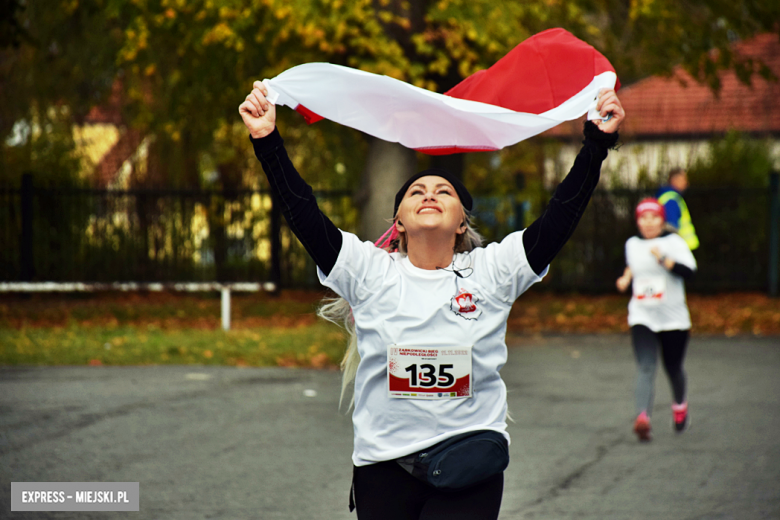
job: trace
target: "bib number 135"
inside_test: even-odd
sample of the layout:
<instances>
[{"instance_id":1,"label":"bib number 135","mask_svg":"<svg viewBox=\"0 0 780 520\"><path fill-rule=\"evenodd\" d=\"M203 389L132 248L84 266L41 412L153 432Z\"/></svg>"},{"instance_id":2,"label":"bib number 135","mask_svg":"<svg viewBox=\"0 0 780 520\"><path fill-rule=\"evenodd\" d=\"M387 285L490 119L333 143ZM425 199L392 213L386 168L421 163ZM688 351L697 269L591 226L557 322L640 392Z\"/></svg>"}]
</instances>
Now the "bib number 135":
<instances>
[{"instance_id":1,"label":"bib number 135","mask_svg":"<svg viewBox=\"0 0 780 520\"><path fill-rule=\"evenodd\" d=\"M455 378L450 372L453 368L453 364L442 364L438 366L438 376L437 374L437 366L426 363L421 365L413 364L406 367L405 371L410 373L410 387L429 387L438 386L442 388L448 388L455 384Z\"/></svg>"},{"instance_id":2,"label":"bib number 135","mask_svg":"<svg viewBox=\"0 0 780 520\"><path fill-rule=\"evenodd\" d=\"M389 345L388 350L388 386L389 396L393 398L422 399L447 399L472 397L472 378L471 347L421 347Z\"/></svg>"}]
</instances>

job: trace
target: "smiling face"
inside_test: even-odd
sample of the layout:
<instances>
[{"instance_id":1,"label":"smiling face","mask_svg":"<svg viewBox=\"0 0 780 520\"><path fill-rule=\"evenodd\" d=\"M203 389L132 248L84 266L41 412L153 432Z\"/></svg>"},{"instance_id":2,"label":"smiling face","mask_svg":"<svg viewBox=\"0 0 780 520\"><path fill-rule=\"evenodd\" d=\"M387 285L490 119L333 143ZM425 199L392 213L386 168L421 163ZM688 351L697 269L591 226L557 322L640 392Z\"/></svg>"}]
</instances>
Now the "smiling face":
<instances>
[{"instance_id":1,"label":"smiling face","mask_svg":"<svg viewBox=\"0 0 780 520\"><path fill-rule=\"evenodd\" d=\"M642 236L646 239L650 239L658 237L664 229L664 218L657 213L650 211L645 211L637 218L637 225Z\"/></svg>"},{"instance_id":2,"label":"smiling face","mask_svg":"<svg viewBox=\"0 0 780 520\"><path fill-rule=\"evenodd\" d=\"M456 234L462 234L466 229L464 223L465 215L461 201L451 183L439 176L424 176L414 182L408 189L400 203L396 217L396 225L399 231L411 236L421 232L439 231L454 238Z\"/></svg>"}]
</instances>

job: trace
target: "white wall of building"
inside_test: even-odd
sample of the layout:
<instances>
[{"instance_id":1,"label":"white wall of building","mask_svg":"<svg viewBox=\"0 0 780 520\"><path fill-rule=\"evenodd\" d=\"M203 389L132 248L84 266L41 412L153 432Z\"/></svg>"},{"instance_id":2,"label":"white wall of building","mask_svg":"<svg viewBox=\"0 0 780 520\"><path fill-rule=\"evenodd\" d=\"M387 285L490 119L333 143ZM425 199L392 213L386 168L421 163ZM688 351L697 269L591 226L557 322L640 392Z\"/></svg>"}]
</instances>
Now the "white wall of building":
<instances>
[{"instance_id":1,"label":"white wall of building","mask_svg":"<svg viewBox=\"0 0 780 520\"><path fill-rule=\"evenodd\" d=\"M640 178L647 178L656 183L664 183L669 169L676 167L687 168L697 160L707 158L710 152L707 140L693 140L689 141L642 141L624 144L616 151L611 151L603 165L601 186L607 188L615 186L626 187L635 187ZM557 156L545 158L545 184L551 186L560 181L568 172L581 146L580 144L563 144ZM780 140L774 139L770 145L776 171L780 171Z\"/></svg>"}]
</instances>

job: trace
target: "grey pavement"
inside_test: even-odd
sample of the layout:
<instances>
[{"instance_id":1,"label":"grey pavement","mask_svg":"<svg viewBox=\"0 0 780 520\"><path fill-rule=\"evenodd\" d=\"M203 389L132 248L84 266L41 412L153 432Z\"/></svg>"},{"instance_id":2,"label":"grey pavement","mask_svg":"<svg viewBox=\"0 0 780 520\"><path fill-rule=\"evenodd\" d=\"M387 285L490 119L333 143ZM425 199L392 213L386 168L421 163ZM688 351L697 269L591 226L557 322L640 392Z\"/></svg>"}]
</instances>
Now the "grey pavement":
<instances>
[{"instance_id":1,"label":"grey pavement","mask_svg":"<svg viewBox=\"0 0 780 520\"><path fill-rule=\"evenodd\" d=\"M351 475L351 425L349 416L338 410L340 375L334 371L184 366L86 367L0 368L0 518L87 519L119 518L168 519L355 519L346 508ZM780 519L780 338L693 337L687 358L692 429L678 436L671 430L670 391L660 368L657 379L652 443L639 444L631 433L635 369L628 335L511 337L509 361L502 373L509 391L511 448L501 519ZM13 513L9 510L11 482L140 482L140 512Z\"/></svg>"}]
</instances>

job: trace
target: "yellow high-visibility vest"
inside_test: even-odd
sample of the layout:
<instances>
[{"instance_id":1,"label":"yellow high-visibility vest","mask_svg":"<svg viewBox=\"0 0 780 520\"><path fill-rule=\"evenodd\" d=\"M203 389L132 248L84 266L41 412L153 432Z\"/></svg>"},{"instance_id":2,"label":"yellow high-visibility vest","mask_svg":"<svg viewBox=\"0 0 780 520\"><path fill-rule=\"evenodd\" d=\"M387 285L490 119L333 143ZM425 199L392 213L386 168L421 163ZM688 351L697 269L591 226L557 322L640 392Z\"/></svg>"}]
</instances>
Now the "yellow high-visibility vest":
<instances>
[{"instance_id":1,"label":"yellow high-visibility vest","mask_svg":"<svg viewBox=\"0 0 780 520\"><path fill-rule=\"evenodd\" d=\"M683 238L691 251L696 250L699 246L699 240L695 232L695 229L692 223L691 217L686 204L680 194L673 190L669 190L660 196L658 200L661 205L665 205L668 201L673 200L678 204L681 214L679 224L678 234Z\"/></svg>"}]
</instances>

